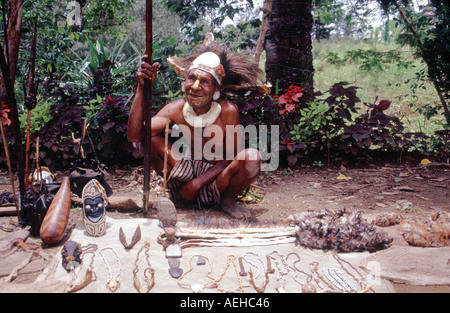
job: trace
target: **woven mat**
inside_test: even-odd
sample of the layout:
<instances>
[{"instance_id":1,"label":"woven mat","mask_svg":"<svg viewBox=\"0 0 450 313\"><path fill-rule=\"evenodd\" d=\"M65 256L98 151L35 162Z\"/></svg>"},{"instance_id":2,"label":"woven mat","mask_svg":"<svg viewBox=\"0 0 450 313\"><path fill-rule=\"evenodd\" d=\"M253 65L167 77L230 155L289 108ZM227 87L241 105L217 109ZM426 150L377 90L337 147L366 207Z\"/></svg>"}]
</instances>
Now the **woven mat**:
<instances>
[{"instance_id":1,"label":"woven mat","mask_svg":"<svg viewBox=\"0 0 450 313\"><path fill-rule=\"evenodd\" d=\"M0 277L7 276L11 273L11 271L28 258L31 253L20 249L5 257L0 257ZM33 240L28 240L30 234L28 230L22 229L19 228L10 233L3 236L0 240L0 248L8 246L12 240L17 239L21 239L27 242L32 242ZM19 271L20 274L32 273L42 271L47 265L49 263L40 258L36 258Z\"/></svg>"},{"instance_id":2,"label":"woven mat","mask_svg":"<svg viewBox=\"0 0 450 313\"><path fill-rule=\"evenodd\" d=\"M161 245L157 244L157 237L163 232L159 225L159 221L150 219L114 219L107 217L107 226L106 235L99 237L92 237L87 234L82 224L78 225L73 231L70 239L84 246L94 243L98 245L98 249L94 257L93 270L98 279L78 292L82 293L111 292L105 287L110 275L104 261L98 251L109 246L118 253L121 265L120 280L120 286L116 293L126 292L133 293L137 292L133 284L133 271L138 252L145 242L150 242L150 263L155 272L155 285L151 291L153 293L165 293L192 292L187 286L194 285L205 285L211 281L206 274L211 270L210 276L214 278L220 278L229 263L230 266L219 282L219 288L204 288L205 293L221 292L221 290L229 290L238 291L239 280L233 265L233 256L238 257L246 256L249 263L243 262L247 272L251 269L256 276L266 264L266 255L275 250L285 256L292 252L297 253L302 260L296 264L297 268L306 273L311 273L309 264L316 260L319 265L319 273L322 274L322 268L342 268L331 253L327 253L319 250L311 250L300 248L291 243L266 246L238 247L193 247L184 249L180 267L186 272L190 269L190 260L194 268L181 280L183 287L178 284L177 279L172 278L168 272L169 266ZM142 238L130 251L125 250L119 241L119 229L122 227L129 243L138 224L141 228ZM275 273L269 275L269 281L264 292L277 292L277 277L287 269L280 263L272 262ZM284 275L285 285L284 290L289 293L301 293L301 286L295 279L295 272L291 269ZM396 292L390 283L383 279L372 279L372 284L378 292ZM117 260L112 250L106 248L103 252L110 266L112 275L117 273L118 265ZM368 257L368 253L351 253L339 256L356 266L363 258ZM59 261L53 276L56 281L68 282L70 277ZM256 292L255 288L251 285L249 275L241 277L244 292L249 293ZM342 270L345 277L360 291L360 285L349 275ZM197 265L197 255L203 255L207 261L205 265ZM254 280L258 286L263 285L265 275L261 274ZM142 286L143 278L144 264L139 261L139 270ZM318 292L330 289L322 282L320 287L314 283ZM306 275L298 273L297 280L301 283L306 282ZM345 266L352 275L357 276L356 272L349 267ZM287 260L292 265L296 258L292 256ZM140 260L144 260L144 255L140 253ZM369 274L360 269L363 276ZM65 288L60 288L58 292L63 292ZM56 254L56 258L61 258L60 254Z\"/></svg>"},{"instance_id":3,"label":"woven mat","mask_svg":"<svg viewBox=\"0 0 450 313\"><path fill-rule=\"evenodd\" d=\"M362 260L361 265L365 267L378 268L380 272L380 276L395 282L424 286L431 285L450 285L450 247L436 248L428 248L405 246L392 246L391 248L375 253Z\"/></svg>"}]
</instances>

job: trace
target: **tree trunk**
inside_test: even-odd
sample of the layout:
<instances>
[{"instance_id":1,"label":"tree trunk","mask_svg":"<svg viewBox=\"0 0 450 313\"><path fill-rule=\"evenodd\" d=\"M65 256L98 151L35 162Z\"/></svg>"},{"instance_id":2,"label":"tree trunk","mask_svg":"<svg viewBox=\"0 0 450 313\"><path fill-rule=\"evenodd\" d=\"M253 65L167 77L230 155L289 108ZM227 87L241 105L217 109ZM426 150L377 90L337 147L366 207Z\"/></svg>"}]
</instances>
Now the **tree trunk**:
<instances>
[{"instance_id":1,"label":"tree trunk","mask_svg":"<svg viewBox=\"0 0 450 313\"><path fill-rule=\"evenodd\" d=\"M279 89L286 89L291 85L295 85L312 88L314 71L312 53L312 43L311 34L313 22L312 13L312 0L273 0L266 42L266 71L267 79L274 85L278 82Z\"/></svg>"},{"instance_id":2,"label":"tree trunk","mask_svg":"<svg viewBox=\"0 0 450 313\"><path fill-rule=\"evenodd\" d=\"M8 46L3 46L8 49L8 54L5 53L5 57L7 62L9 62L9 69L11 77L11 81L14 87L16 69L18 58L19 46L21 35L22 14L23 2L25 0L9 0L7 19L8 23L7 26ZM3 77L0 77L0 95L6 95L6 89Z\"/></svg>"},{"instance_id":3,"label":"tree trunk","mask_svg":"<svg viewBox=\"0 0 450 313\"><path fill-rule=\"evenodd\" d=\"M25 161L24 150L20 128L17 105L14 93L14 85L21 33L22 16L23 0L11 0L8 7L7 26L7 46L5 42L5 49L0 43L0 53L2 53L0 59L2 75L0 77L0 97L2 100L7 99L7 103L10 109L10 115L12 123L12 130L14 134L15 143L14 144L16 153L15 157L18 170L19 188L22 200L25 194L25 182L24 178L25 172L24 165ZM6 1L3 0L3 6Z\"/></svg>"}]
</instances>

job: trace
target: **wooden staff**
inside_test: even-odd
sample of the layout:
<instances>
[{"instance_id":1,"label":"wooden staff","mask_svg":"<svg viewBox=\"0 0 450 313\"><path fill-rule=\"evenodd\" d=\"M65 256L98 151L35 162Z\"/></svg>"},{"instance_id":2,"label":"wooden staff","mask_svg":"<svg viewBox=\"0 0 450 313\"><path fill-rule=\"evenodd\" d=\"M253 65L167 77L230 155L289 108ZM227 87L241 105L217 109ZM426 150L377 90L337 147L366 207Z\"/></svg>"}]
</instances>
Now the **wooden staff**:
<instances>
[{"instance_id":1,"label":"wooden staff","mask_svg":"<svg viewBox=\"0 0 450 313\"><path fill-rule=\"evenodd\" d=\"M27 102L26 100L27 112L26 145L25 162L25 188L29 188L29 178L30 144L30 136L31 112L35 105L36 101L37 84L35 82L35 71L36 55L37 33L37 24L38 18L36 15L34 22L34 27L33 36L30 53L29 69L28 78L28 86L25 94L25 98L29 97Z\"/></svg>"},{"instance_id":2,"label":"wooden staff","mask_svg":"<svg viewBox=\"0 0 450 313\"><path fill-rule=\"evenodd\" d=\"M16 213L18 217L19 223L20 221L20 211L19 202L16 193L14 181L13 177L9 150L8 143L6 138L5 131L3 125L3 108L1 102L0 104L0 128L3 144L9 172L9 176L16 208Z\"/></svg>"},{"instance_id":3,"label":"wooden staff","mask_svg":"<svg viewBox=\"0 0 450 313\"><path fill-rule=\"evenodd\" d=\"M32 175L30 184L38 183L43 180L41 168L39 162L39 148L40 144L39 140L39 136L37 136L36 141L35 160L36 165L34 166L36 167Z\"/></svg>"},{"instance_id":4,"label":"wooden staff","mask_svg":"<svg viewBox=\"0 0 450 313\"><path fill-rule=\"evenodd\" d=\"M170 110L169 108L165 129L165 142L164 159L163 178L163 197L166 197L167 179L167 172L168 152L168 136L169 132L170 116Z\"/></svg>"},{"instance_id":5,"label":"wooden staff","mask_svg":"<svg viewBox=\"0 0 450 313\"><path fill-rule=\"evenodd\" d=\"M24 151L22 141L22 135L20 129L20 122L19 122L17 105L15 96L13 84L10 73L9 64L6 59L2 45L0 44L0 66L3 77L7 95L7 102L10 108L11 119L12 123L12 129L14 134L16 153L17 165L18 169L19 189L21 199L25 198L24 169ZM6 51L6 56L8 59L8 48ZM20 223L20 216L18 213L19 221ZM7 39L7 36L4 37ZM13 189L13 193L15 192ZM17 206L17 200L16 203Z\"/></svg>"},{"instance_id":6,"label":"wooden staff","mask_svg":"<svg viewBox=\"0 0 450 313\"><path fill-rule=\"evenodd\" d=\"M150 159L151 153L151 124L152 102L152 84L149 80L145 80L144 85L144 125L145 129L144 148L144 170L143 193L143 204L146 215L148 211L149 194L150 190L150 177L151 163ZM147 61L151 66L152 64L152 0L146 0L146 53L148 56Z\"/></svg>"}]
</instances>

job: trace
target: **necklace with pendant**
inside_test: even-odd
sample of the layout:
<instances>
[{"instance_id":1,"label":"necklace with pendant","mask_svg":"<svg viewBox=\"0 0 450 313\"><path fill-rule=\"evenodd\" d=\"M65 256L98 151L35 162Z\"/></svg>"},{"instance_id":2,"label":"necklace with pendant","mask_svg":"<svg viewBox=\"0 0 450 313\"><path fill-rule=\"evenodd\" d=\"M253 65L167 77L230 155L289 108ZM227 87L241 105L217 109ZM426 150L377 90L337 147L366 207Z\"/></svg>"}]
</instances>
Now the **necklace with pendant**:
<instances>
[{"instance_id":1,"label":"necklace with pendant","mask_svg":"<svg viewBox=\"0 0 450 313\"><path fill-rule=\"evenodd\" d=\"M104 247L106 248L102 248L99 252L108 270L110 278L107 281L106 287L112 292L114 292L118 289L120 285L119 276L121 272L121 264L119 256L117 252L111 247ZM118 268L117 272L115 276L112 275L112 271L110 266L102 252L103 251L108 249L111 250L115 255L118 264Z\"/></svg>"}]
</instances>

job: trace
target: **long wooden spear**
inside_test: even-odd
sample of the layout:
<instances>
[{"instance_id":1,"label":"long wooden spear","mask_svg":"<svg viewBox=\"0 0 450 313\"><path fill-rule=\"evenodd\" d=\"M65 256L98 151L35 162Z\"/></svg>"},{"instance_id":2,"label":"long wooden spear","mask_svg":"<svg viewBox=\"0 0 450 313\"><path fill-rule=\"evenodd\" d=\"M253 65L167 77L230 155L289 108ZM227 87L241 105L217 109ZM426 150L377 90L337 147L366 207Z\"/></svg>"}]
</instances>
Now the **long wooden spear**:
<instances>
[{"instance_id":1,"label":"long wooden spear","mask_svg":"<svg viewBox=\"0 0 450 313\"><path fill-rule=\"evenodd\" d=\"M21 219L20 214L20 207L18 199L16 192L15 187L12 171L12 169L9 150L8 143L3 125L3 110L1 102L0 104L0 130L2 138L5 154L8 168L9 172L9 176L11 184L13 197L14 197L16 209L16 213L18 217L19 223Z\"/></svg>"},{"instance_id":2,"label":"long wooden spear","mask_svg":"<svg viewBox=\"0 0 450 313\"><path fill-rule=\"evenodd\" d=\"M148 210L150 187L150 177L151 163L150 159L151 155L151 126L152 104L152 82L145 80L144 85L144 121L145 125L144 150L144 166L143 197L143 203L145 214L147 214ZM146 0L146 53L148 56L147 62L152 66L152 0Z\"/></svg>"},{"instance_id":3,"label":"long wooden spear","mask_svg":"<svg viewBox=\"0 0 450 313\"><path fill-rule=\"evenodd\" d=\"M34 20L34 25L32 42L30 52L30 56L28 78L28 84L27 89L24 89L25 95L25 105L27 108L27 121L26 136L25 169L25 188L28 188L29 184L30 143L30 137L31 111L35 108L36 102L37 84L35 80L36 51L37 37L37 28L38 16L36 16Z\"/></svg>"}]
</instances>

